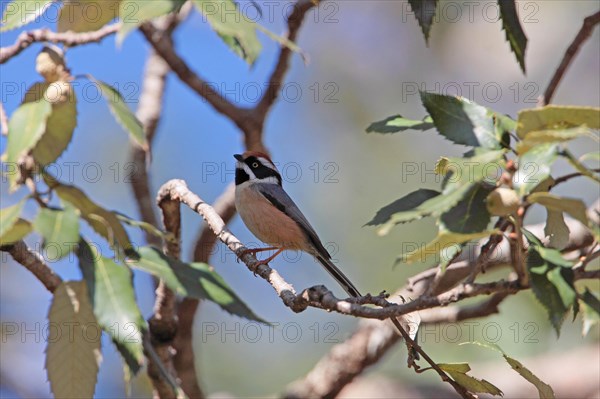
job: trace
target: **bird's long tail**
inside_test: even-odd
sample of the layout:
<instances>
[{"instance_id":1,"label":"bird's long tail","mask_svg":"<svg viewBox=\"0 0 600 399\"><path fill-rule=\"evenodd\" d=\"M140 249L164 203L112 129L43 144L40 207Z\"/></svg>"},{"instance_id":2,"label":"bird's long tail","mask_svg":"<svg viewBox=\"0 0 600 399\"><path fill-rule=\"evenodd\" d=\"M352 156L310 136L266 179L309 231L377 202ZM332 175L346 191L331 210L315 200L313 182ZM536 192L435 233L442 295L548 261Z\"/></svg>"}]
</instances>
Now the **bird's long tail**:
<instances>
[{"instance_id":1,"label":"bird's long tail","mask_svg":"<svg viewBox=\"0 0 600 399\"><path fill-rule=\"evenodd\" d=\"M320 255L316 257L316 258L333 278L339 283L346 292L348 294L353 297L357 297L362 296L358 290L350 280L344 275L342 271L335 266L330 259L327 259Z\"/></svg>"}]
</instances>

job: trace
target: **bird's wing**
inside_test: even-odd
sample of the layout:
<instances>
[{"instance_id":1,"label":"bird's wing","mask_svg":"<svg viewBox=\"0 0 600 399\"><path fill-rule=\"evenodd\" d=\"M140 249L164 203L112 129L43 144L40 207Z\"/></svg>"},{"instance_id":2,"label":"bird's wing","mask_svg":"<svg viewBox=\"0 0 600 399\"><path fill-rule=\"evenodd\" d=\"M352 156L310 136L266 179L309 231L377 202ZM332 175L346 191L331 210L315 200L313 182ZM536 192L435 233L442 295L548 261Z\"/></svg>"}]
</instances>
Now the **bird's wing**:
<instances>
[{"instance_id":1,"label":"bird's wing","mask_svg":"<svg viewBox=\"0 0 600 399\"><path fill-rule=\"evenodd\" d=\"M294 202L285 191L282 187L276 184L261 184L256 187L257 191L267 199L273 206L293 219L301 228L320 255L328 259L332 258L321 242L317 234L306 218Z\"/></svg>"}]
</instances>

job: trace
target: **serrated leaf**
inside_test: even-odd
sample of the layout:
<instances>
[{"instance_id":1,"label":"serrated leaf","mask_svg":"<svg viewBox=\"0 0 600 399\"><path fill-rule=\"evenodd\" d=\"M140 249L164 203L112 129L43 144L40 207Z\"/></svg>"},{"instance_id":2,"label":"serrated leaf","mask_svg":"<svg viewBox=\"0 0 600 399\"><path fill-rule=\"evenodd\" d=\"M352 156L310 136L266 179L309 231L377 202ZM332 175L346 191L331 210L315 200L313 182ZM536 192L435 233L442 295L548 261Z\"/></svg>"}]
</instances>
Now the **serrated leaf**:
<instances>
[{"instance_id":1,"label":"serrated leaf","mask_svg":"<svg viewBox=\"0 0 600 399\"><path fill-rule=\"evenodd\" d=\"M550 320L558 335L560 334L560 328L567 312L574 304L576 300L576 292L574 286L574 273L571 267L572 263L564 259L558 250L549 248L545 248L537 238L532 235L529 231L522 229L523 233L530 243L528 250L527 263L527 269L529 273L529 279L532 290L539 301L546 308Z\"/></svg>"},{"instance_id":2,"label":"serrated leaf","mask_svg":"<svg viewBox=\"0 0 600 399\"><path fill-rule=\"evenodd\" d=\"M471 240L487 237L493 234L497 234L497 231L486 231L468 234L463 234L444 231L440 231L435 239L424 246L419 246L414 250L403 254L396 259L396 263L405 263L424 262L430 257L435 256L439 256L440 262L446 261L456 254L456 248L460 248L460 245Z\"/></svg>"},{"instance_id":3,"label":"serrated leaf","mask_svg":"<svg viewBox=\"0 0 600 399\"><path fill-rule=\"evenodd\" d=\"M127 267L118 265L112 260L102 256L84 240L80 240L78 252L79 265L88 288L90 300L95 315L100 325L111 337L133 374L137 374L143 363L144 359L142 340L143 333L147 328L146 322L143 318L135 298L131 271Z\"/></svg>"},{"instance_id":4,"label":"serrated leaf","mask_svg":"<svg viewBox=\"0 0 600 399\"><path fill-rule=\"evenodd\" d=\"M475 342L468 342L462 343L459 345L471 344L490 349L500 353L510 366L514 370L526 380L534 385L538 391L539 397L541 399L554 399L555 397L551 386L545 383L528 369L519 361L509 356L496 344L485 342L473 341Z\"/></svg>"},{"instance_id":5,"label":"serrated leaf","mask_svg":"<svg viewBox=\"0 0 600 399\"><path fill-rule=\"evenodd\" d=\"M568 214L579 221L586 226L590 223L587 216L587 209L585 204L582 200L571 198L560 197L546 192L538 192L532 194L527 197L527 201L530 203L537 203L544 206L549 210L560 211Z\"/></svg>"},{"instance_id":6,"label":"serrated leaf","mask_svg":"<svg viewBox=\"0 0 600 399\"><path fill-rule=\"evenodd\" d=\"M65 206L63 210L47 208L40 208L37 216L33 223L34 228L43 238L43 247L46 253L53 254L52 259L57 260L62 258L75 248L79 240L79 217L74 208L70 206Z\"/></svg>"},{"instance_id":7,"label":"serrated leaf","mask_svg":"<svg viewBox=\"0 0 600 399\"><path fill-rule=\"evenodd\" d=\"M586 288L585 292L581 296L581 305L583 313L583 327L582 332L583 336L586 336L592 327L600 322L600 300Z\"/></svg>"},{"instance_id":8,"label":"serrated leaf","mask_svg":"<svg viewBox=\"0 0 600 399\"><path fill-rule=\"evenodd\" d=\"M41 101L25 103L19 106L12 116L9 121L6 156L6 162L9 163L17 164L21 157L27 154L36 144L41 138L45 131L47 121L52 111L50 103L44 99L39 100ZM16 189L16 183L18 178L17 173L12 173L8 175L10 190Z\"/></svg>"},{"instance_id":9,"label":"serrated leaf","mask_svg":"<svg viewBox=\"0 0 600 399\"><path fill-rule=\"evenodd\" d=\"M149 150L148 142L141 123L127 106L124 99L118 90L103 82L96 79L88 74L88 79L97 85L102 95L106 100L113 115L120 124L129 134L134 141L145 151Z\"/></svg>"},{"instance_id":10,"label":"serrated leaf","mask_svg":"<svg viewBox=\"0 0 600 399\"><path fill-rule=\"evenodd\" d=\"M579 137L592 135L589 129L581 126L571 128L561 129L541 130L533 131L526 133L523 140L517 143L516 148L517 153L521 155L538 145L548 143L559 143L568 141Z\"/></svg>"},{"instance_id":11,"label":"serrated leaf","mask_svg":"<svg viewBox=\"0 0 600 399\"><path fill-rule=\"evenodd\" d=\"M131 266L150 273L164 280L166 285L179 295L210 300L218 305L229 313L252 320L263 322L265 321L255 315L252 311L211 267L204 263L185 263L167 256L156 249L151 247L141 247L138 251L139 258L126 261Z\"/></svg>"},{"instance_id":12,"label":"serrated leaf","mask_svg":"<svg viewBox=\"0 0 600 399\"><path fill-rule=\"evenodd\" d=\"M166 15L179 9L186 0L121 0L119 7L119 15L122 25L117 34L116 42L120 47L125 38L132 30L136 29L145 22L161 16Z\"/></svg>"},{"instance_id":13,"label":"serrated leaf","mask_svg":"<svg viewBox=\"0 0 600 399\"><path fill-rule=\"evenodd\" d=\"M13 205L1 209L0 214L0 237L2 237L11 230L14 225L16 224L18 219L21 214L26 201L26 198Z\"/></svg>"},{"instance_id":14,"label":"serrated leaf","mask_svg":"<svg viewBox=\"0 0 600 399\"><path fill-rule=\"evenodd\" d=\"M420 26L425 38L426 43L428 43L431 27L432 27L437 5L438 0L409 0L410 6Z\"/></svg>"},{"instance_id":15,"label":"serrated leaf","mask_svg":"<svg viewBox=\"0 0 600 399\"><path fill-rule=\"evenodd\" d=\"M256 24L244 16L233 0L192 0L195 7L203 16L213 29L235 53L242 57L248 64L252 65L260 53L262 47L256 35Z\"/></svg>"},{"instance_id":16,"label":"serrated leaf","mask_svg":"<svg viewBox=\"0 0 600 399\"><path fill-rule=\"evenodd\" d=\"M19 217L17 220L7 232L0 237L0 246L9 245L24 238L26 236L32 231L32 227L30 222Z\"/></svg>"},{"instance_id":17,"label":"serrated leaf","mask_svg":"<svg viewBox=\"0 0 600 399\"><path fill-rule=\"evenodd\" d=\"M527 43L527 38L523 30L518 17L515 2L514 0L498 0L503 29L505 30L507 42L509 41L511 49L515 55L523 73L526 73L525 62L525 54Z\"/></svg>"},{"instance_id":18,"label":"serrated leaf","mask_svg":"<svg viewBox=\"0 0 600 399\"><path fill-rule=\"evenodd\" d=\"M531 246L535 247L536 250L541 257L545 260L554 265L569 268L573 267L574 263L572 261L565 259L560 251L556 249L552 248L545 247L541 241L534 235L531 232L524 228L521 228L522 232L525 237Z\"/></svg>"},{"instance_id":19,"label":"serrated leaf","mask_svg":"<svg viewBox=\"0 0 600 399\"><path fill-rule=\"evenodd\" d=\"M524 197L533 191L540 184L550 177L551 167L558 155L556 144L544 144L535 147L523 155L519 157L516 173L513 178L513 185L520 197Z\"/></svg>"},{"instance_id":20,"label":"serrated leaf","mask_svg":"<svg viewBox=\"0 0 600 399\"><path fill-rule=\"evenodd\" d=\"M45 365L51 390L55 398L92 398L94 393L101 357L100 347L101 343L101 331L94 316L88 296L86 284L82 281L70 281L61 283L55 290L48 316L49 324Z\"/></svg>"},{"instance_id":21,"label":"serrated leaf","mask_svg":"<svg viewBox=\"0 0 600 399\"><path fill-rule=\"evenodd\" d=\"M444 170L439 170L446 175L445 184L442 193L423 202L416 207L408 210L392 214L389 218L378 230L378 234L383 235L387 234L395 224L416 220L428 216L439 216L459 203L471 189L475 185L487 178L492 171L496 175L502 164L501 159L505 151L488 151L470 158L448 158Z\"/></svg>"},{"instance_id":22,"label":"serrated leaf","mask_svg":"<svg viewBox=\"0 0 600 399\"><path fill-rule=\"evenodd\" d=\"M171 241L175 239L172 233L163 231L151 224L143 221L139 221L131 218L119 212L113 212L116 214L119 220L131 226L140 228L146 232L166 241Z\"/></svg>"},{"instance_id":23,"label":"serrated leaf","mask_svg":"<svg viewBox=\"0 0 600 399\"><path fill-rule=\"evenodd\" d=\"M581 163L577 158L572 155L570 151L563 149L560 153L560 155L564 156L575 169L583 175L590 178L596 182L600 183L600 177L591 170Z\"/></svg>"},{"instance_id":24,"label":"serrated leaf","mask_svg":"<svg viewBox=\"0 0 600 399\"><path fill-rule=\"evenodd\" d=\"M2 17L2 27L0 27L0 32L3 32L21 27L39 18L48 8L52 4L53 0L14 0L7 4Z\"/></svg>"},{"instance_id":25,"label":"serrated leaf","mask_svg":"<svg viewBox=\"0 0 600 399\"><path fill-rule=\"evenodd\" d=\"M458 204L441 215L440 220L444 229L452 232L463 233L473 233L482 231L487 229L491 217L486 205L485 201L489 193L494 190L494 186L486 184L477 184L470 189L458 203Z\"/></svg>"},{"instance_id":26,"label":"serrated leaf","mask_svg":"<svg viewBox=\"0 0 600 399\"><path fill-rule=\"evenodd\" d=\"M563 213L560 211L553 210L547 208L547 218L544 230L544 233L549 240L549 247L561 250L568 244L570 231L564 220Z\"/></svg>"},{"instance_id":27,"label":"serrated leaf","mask_svg":"<svg viewBox=\"0 0 600 399\"><path fill-rule=\"evenodd\" d=\"M488 393L497 396L503 395L502 391L485 379L478 379L467 374L467 372L471 370L469 365L466 363L456 363L452 364L444 363L439 363L438 366L447 373L459 384L471 392L478 393Z\"/></svg>"},{"instance_id":28,"label":"serrated leaf","mask_svg":"<svg viewBox=\"0 0 600 399\"><path fill-rule=\"evenodd\" d=\"M278 43L283 47L287 47L290 50L299 54L302 58L305 63L308 63L307 57L299 46L295 43L284 36L279 35L269 30L263 26L257 23L254 24L256 29L262 32L266 35L272 40ZM237 54L241 56L241 54Z\"/></svg>"},{"instance_id":29,"label":"serrated leaf","mask_svg":"<svg viewBox=\"0 0 600 399\"><path fill-rule=\"evenodd\" d=\"M71 141L74 130L77 124L77 99L72 89L71 83L66 82L70 90L66 94L66 101L58 103L54 101L51 113L47 120L44 133L32 149L32 154L37 163L42 165L46 165L55 161L64 151L68 146ZM24 97L24 103L35 102L40 101L43 97L47 100L52 100L61 95L57 90L63 82L48 83L46 82L37 82L29 88Z\"/></svg>"},{"instance_id":30,"label":"serrated leaf","mask_svg":"<svg viewBox=\"0 0 600 399\"><path fill-rule=\"evenodd\" d=\"M65 0L62 8L60 9L57 24L57 32L64 32L69 31L78 32L85 32L98 30L107 23L116 18L119 14L119 6L120 0Z\"/></svg>"},{"instance_id":31,"label":"serrated leaf","mask_svg":"<svg viewBox=\"0 0 600 399\"><path fill-rule=\"evenodd\" d=\"M81 190L74 186L63 184L46 174L44 174L44 178L48 186L55 191L58 196L64 201L68 202L80 211L82 217L96 232L104 237L111 246L116 246L126 254L132 251L133 247L127 233L115 214L101 207L94 202Z\"/></svg>"},{"instance_id":32,"label":"serrated leaf","mask_svg":"<svg viewBox=\"0 0 600 399\"><path fill-rule=\"evenodd\" d=\"M494 121L494 113L490 112L487 108L479 105L464 98L437 94L436 93L420 92L422 102L431 117L436 128L442 136L457 144L494 149L500 148L500 143L496 136Z\"/></svg>"},{"instance_id":33,"label":"serrated leaf","mask_svg":"<svg viewBox=\"0 0 600 399\"><path fill-rule=\"evenodd\" d=\"M410 210L414 210L420 206L424 202L434 197L438 196L440 192L434 190L424 189L420 189L393 202L379 210L370 222L369 222L364 226L373 226L380 225L387 222L396 213L401 212L405 212ZM415 214L416 217L419 214Z\"/></svg>"},{"instance_id":34,"label":"serrated leaf","mask_svg":"<svg viewBox=\"0 0 600 399\"><path fill-rule=\"evenodd\" d=\"M590 107L566 106L548 105L544 107L523 110L518 113L517 128L517 134L519 138L524 138L526 134L532 131L558 129L560 130L584 125L591 129L600 129L600 108Z\"/></svg>"},{"instance_id":35,"label":"serrated leaf","mask_svg":"<svg viewBox=\"0 0 600 399\"><path fill-rule=\"evenodd\" d=\"M383 133L381 134L394 133L409 130L418 130L425 131L435 127L431 118L428 116L421 120L413 120L405 118L400 115L395 115L380 121L371 123L366 130L367 133Z\"/></svg>"}]
</instances>

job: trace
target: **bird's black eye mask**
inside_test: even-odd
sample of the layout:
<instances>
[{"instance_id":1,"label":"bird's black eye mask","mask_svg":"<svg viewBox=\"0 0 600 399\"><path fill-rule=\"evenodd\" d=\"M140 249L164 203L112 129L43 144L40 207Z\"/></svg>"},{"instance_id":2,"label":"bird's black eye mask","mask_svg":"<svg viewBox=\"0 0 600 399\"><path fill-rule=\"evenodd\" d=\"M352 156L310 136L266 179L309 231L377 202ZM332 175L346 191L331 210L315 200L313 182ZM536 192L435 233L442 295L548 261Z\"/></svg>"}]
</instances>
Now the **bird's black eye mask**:
<instances>
[{"instance_id":1,"label":"bird's black eye mask","mask_svg":"<svg viewBox=\"0 0 600 399\"><path fill-rule=\"evenodd\" d=\"M274 169L263 164L256 156L251 156L244 160L244 162L249 168L254 175L255 175L256 179L261 180L266 179L270 177L275 177L279 185L283 184L281 176L278 171ZM249 177L245 171L241 171L246 175L246 181ZM238 179L236 172L236 184Z\"/></svg>"}]
</instances>

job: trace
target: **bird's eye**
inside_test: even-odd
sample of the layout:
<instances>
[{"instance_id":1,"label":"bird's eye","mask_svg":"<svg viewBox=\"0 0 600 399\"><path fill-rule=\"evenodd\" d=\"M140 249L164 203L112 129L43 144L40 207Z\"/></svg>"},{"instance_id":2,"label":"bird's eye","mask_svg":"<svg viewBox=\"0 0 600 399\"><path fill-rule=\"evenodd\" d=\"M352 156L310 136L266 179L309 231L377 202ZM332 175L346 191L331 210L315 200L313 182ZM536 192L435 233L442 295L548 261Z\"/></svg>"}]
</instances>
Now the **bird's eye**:
<instances>
[{"instance_id":1,"label":"bird's eye","mask_svg":"<svg viewBox=\"0 0 600 399\"><path fill-rule=\"evenodd\" d=\"M253 168L257 168L259 167L259 163L257 162L253 162L252 165Z\"/></svg>"}]
</instances>

